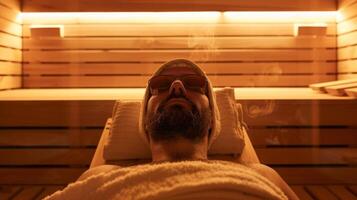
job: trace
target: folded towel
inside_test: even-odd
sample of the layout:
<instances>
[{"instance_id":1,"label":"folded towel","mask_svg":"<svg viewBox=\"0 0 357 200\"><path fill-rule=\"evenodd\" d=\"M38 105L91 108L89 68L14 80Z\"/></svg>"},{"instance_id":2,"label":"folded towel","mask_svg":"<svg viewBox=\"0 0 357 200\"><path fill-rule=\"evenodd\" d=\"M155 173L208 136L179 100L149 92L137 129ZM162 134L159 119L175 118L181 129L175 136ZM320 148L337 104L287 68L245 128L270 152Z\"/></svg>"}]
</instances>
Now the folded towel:
<instances>
[{"instance_id":1,"label":"folded towel","mask_svg":"<svg viewBox=\"0 0 357 200\"><path fill-rule=\"evenodd\" d=\"M75 199L143 199L147 200L150 199L287 199L283 192L267 179L251 169L239 164L222 161L183 161L181 162L173 162L153 164L148 164L116 169L109 172L104 172L91 176L84 180L73 183L69 185L63 191L59 191L46 198L46 200L64 199L68 200Z\"/></svg>"}]
</instances>

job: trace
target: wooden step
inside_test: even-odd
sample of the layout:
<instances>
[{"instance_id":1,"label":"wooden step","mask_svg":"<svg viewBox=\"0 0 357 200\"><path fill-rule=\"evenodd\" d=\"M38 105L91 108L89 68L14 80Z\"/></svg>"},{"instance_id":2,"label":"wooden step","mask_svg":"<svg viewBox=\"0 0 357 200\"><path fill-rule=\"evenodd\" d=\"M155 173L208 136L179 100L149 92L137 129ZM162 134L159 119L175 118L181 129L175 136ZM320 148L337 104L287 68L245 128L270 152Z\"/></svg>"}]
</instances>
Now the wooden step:
<instances>
[{"instance_id":1,"label":"wooden step","mask_svg":"<svg viewBox=\"0 0 357 200\"><path fill-rule=\"evenodd\" d=\"M314 90L319 92L326 93L326 87L335 86L346 84L357 83L357 79L347 79L345 80L339 80L335 81L327 82L318 83L309 85L310 88Z\"/></svg>"},{"instance_id":2,"label":"wooden step","mask_svg":"<svg viewBox=\"0 0 357 200\"><path fill-rule=\"evenodd\" d=\"M325 89L329 94L337 96L343 96L347 95L346 90L347 89L351 89L356 88L357 90L357 82L355 83L351 83L338 85L325 87Z\"/></svg>"}]
</instances>

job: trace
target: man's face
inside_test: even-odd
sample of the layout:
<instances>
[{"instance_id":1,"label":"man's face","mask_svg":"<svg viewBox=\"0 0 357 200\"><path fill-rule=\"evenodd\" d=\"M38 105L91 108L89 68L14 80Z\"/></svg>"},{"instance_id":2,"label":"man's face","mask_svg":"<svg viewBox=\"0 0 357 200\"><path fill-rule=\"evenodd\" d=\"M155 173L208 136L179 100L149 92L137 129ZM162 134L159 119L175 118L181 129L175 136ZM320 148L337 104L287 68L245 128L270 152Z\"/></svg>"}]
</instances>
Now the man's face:
<instances>
[{"instance_id":1,"label":"man's face","mask_svg":"<svg viewBox=\"0 0 357 200\"><path fill-rule=\"evenodd\" d=\"M195 76L198 75L192 68L186 67L168 67L159 74L164 76L173 77L170 82L164 81L169 86L151 93L152 93L147 105L146 119L147 129L151 137L155 140L169 140L181 137L199 142L207 133L211 123L211 111L209 105L209 101L206 95L206 81L205 83L205 87L200 91L196 88L185 86L184 78L192 78L195 82Z\"/></svg>"}]
</instances>

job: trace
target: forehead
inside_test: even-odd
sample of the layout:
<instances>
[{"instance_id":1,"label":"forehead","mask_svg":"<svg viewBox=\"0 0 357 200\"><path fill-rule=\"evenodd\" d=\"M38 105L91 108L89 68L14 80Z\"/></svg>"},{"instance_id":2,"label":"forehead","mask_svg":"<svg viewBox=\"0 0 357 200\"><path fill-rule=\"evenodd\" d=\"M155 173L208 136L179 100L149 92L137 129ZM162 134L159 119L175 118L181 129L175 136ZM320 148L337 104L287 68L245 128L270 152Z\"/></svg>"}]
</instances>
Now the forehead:
<instances>
[{"instance_id":1,"label":"forehead","mask_svg":"<svg viewBox=\"0 0 357 200\"><path fill-rule=\"evenodd\" d=\"M173 75L177 76L189 74L198 74L194 69L190 67L176 66L171 66L173 67L168 67L163 70L160 74L161 75Z\"/></svg>"}]
</instances>

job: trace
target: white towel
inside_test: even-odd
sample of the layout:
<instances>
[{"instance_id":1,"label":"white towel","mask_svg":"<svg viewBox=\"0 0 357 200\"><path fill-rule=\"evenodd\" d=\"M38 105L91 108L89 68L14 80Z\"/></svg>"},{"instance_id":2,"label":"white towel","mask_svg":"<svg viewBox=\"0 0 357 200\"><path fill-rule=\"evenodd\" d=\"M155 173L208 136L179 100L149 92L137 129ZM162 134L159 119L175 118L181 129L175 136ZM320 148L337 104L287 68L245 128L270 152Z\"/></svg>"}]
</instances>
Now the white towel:
<instances>
[{"instance_id":1,"label":"white towel","mask_svg":"<svg viewBox=\"0 0 357 200\"><path fill-rule=\"evenodd\" d=\"M208 162L198 161L183 161L179 162L152 164L147 164L124 168L120 168L109 172L105 172L91 176L84 180L73 183L67 186L63 191L59 191L46 198L46 200L64 199L68 200L75 199L136 199L140 200L167 199L248 199L287 199L283 192L271 182L251 169L239 164L221 161L212 161Z\"/></svg>"}]
</instances>

